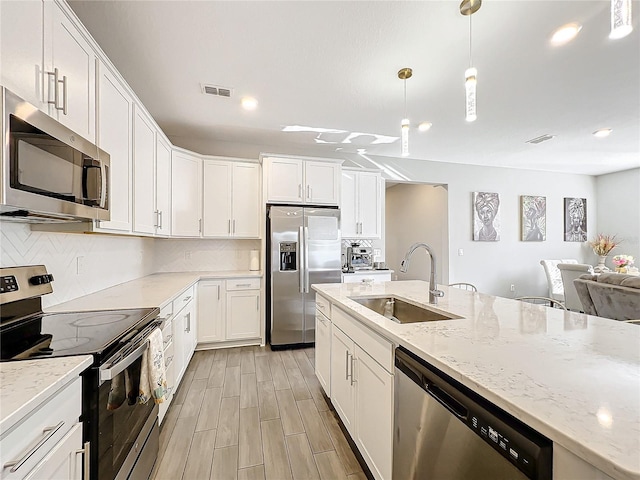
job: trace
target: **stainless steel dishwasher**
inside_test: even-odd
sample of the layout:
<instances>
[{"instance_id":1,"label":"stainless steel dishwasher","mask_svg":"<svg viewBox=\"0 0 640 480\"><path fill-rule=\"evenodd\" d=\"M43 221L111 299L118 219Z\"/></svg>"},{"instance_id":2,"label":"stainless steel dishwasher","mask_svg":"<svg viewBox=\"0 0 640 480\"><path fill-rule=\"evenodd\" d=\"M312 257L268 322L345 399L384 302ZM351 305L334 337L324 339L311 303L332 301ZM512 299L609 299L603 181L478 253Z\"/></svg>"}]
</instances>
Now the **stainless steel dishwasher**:
<instances>
[{"instance_id":1,"label":"stainless steel dishwasher","mask_svg":"<svg viewBox=\"0 0 640 480\"><path fill-rule=\"evenodd\" d=\"M397 347L395 358L395 385L393 475L393 480L517 480L521 479L552 480L552 442L548 439L461 384L401 347Z\"/></svg>"}]
</instances>

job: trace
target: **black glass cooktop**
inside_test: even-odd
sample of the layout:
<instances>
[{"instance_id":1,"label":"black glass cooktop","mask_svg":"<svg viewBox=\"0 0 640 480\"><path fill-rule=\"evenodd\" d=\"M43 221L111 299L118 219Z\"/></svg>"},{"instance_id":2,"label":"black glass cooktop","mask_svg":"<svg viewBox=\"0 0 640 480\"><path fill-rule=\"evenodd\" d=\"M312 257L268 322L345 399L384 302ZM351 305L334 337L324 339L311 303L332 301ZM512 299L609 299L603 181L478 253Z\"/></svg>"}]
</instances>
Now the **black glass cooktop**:
<instances>
[{"instance_id":1,"label":"black glass cooktop","mask_svg":"<svg viewBox=\"0 0 640 480\"><path fill-rule=\"evenodd\" d=\"M141 330L157 316L158 308L145 308L141 309L107 310L61 313L39 313L24 319L5 324L0 327L0 361L56 357L89 354L100 357L107 355L121 342L125 342Z\"/></svg>"}]
</instances>

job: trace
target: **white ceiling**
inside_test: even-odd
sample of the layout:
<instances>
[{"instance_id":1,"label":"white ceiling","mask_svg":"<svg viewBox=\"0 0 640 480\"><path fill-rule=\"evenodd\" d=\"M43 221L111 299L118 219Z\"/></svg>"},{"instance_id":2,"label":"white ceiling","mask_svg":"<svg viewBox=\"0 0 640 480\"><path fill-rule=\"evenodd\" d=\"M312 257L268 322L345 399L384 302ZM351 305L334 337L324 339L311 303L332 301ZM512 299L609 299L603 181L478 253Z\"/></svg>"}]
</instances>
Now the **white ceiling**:
<instances>
[{"instance_id":1,"label":"white ceiling","mask_svg":"<svg viewBox=\"0 0 640 480\"><path fill-rule=\"evenodd\" d=\"M311 156L348 156L363 147L368 155L399 157L400 143L372 145L373 136L360 136L351 143L341 143L350 132L399 136L403 107L403 82L396 77L400 67L412 67L414 74L407 82L408 116L411 120L410 157L416 159L596 175L640 167L640 2L634 1L634 32L623 40L609 40L610 1L584 1L486 0L473 18L473 64L478 70L478 120L468 124L464 118L464 73L469 61L469 20L458 12L458 1L128 1L69 1L71 6L165 132L177 145L182 136L215 145L250 144L260 151L305 151ZM578 22L584 26L574 41L561 47L550 46L549 39L555 29L568 22ZM323 134L319 140L339 143L317 144L318 133L282 133L287 124L342 130L348 133ZM201 83L233 87L234 98L228 99L202 95ZM240 97L251 95L259 100L259 109L249 113L240 107ZM533 146L525 141L544 134L558 135L553 140ZM592 132L605 126L614 130L605 140L593 137ZM430 132L420 133L415 127L424 120L434 123Z\"/></svg>"}]
</instances>

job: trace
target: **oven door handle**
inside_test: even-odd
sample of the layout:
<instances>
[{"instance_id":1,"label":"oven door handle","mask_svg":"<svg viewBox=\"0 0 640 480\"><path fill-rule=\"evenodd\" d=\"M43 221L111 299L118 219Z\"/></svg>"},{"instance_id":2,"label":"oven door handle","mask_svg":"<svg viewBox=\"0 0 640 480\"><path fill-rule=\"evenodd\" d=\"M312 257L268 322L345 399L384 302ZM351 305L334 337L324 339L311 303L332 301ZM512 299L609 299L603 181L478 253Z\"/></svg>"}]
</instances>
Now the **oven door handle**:
<instances>
[{"instance_id":1,"label":"oven door handle","mask_svg":"<svg viewBox=\"0 0 640 480\"><path fill-rule=\"evenodd\" d=\"M108 364L99 368L99 379L100 383L111 380L121 373L135 361L142 356L143 352L149 348L149 342L145 340L145 342L128 355L122 360L111 366Z\"/></svg>"}]
</instances>

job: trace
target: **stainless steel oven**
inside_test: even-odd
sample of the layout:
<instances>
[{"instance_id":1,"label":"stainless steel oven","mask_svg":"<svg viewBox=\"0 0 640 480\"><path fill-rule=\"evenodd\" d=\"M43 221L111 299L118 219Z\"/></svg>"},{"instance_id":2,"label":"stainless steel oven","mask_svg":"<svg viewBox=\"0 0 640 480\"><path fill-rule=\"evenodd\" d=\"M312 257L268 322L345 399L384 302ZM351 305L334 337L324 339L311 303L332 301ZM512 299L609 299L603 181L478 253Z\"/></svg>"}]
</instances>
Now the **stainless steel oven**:
<instances>
[{"instance_id":1,"label":"stainless steel oven","mask_svg":"<svg viewBox=\"0 0 640 480\"><path fill-rule=\"evenodd\" d=\"M18 361L24 359L40 359L77 355L93 355L93 365L82 373L82 407L83 441L89 444L89 468L91 480L148 480L155 462L158 450L158 408L152 400L143 405L137 401L142 355L149 345L148 336L162 323L157 318L159 308L150 308L51 313L41 312L41 296L52 291L51 283L53 279L43 266L0 268L0 361Z\"/></svg>"},{"instance_id":2,"label":"stainless steel oven","mask_svg":"<svg viewBox=\"0 0 640 480\"><path fill-rule=\"evenodd\" d=\"M0 178L0 219L41 222L54 222L90 219L99 220L109 220L109 174L110 158L107 153L6 89L2 88L0 92L2 99L2 138Z\"/></svg>"}]
</instances>

